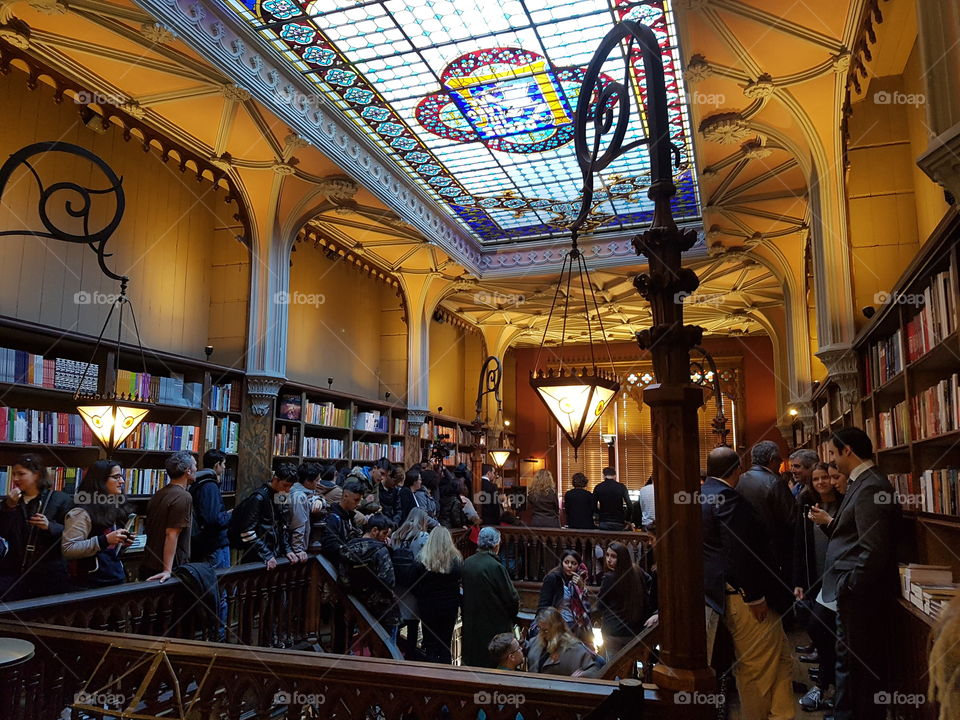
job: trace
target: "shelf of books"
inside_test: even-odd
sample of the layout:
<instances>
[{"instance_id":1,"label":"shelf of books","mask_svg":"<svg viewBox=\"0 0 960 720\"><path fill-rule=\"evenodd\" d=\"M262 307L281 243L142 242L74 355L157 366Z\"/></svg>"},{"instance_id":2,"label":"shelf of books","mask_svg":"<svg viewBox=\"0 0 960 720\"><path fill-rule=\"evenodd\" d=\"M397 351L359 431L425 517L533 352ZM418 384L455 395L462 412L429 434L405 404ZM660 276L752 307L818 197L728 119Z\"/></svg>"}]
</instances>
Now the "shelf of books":
<instances>
[{"instance_id":1,"label":"shelf of books","mask_svg":"<svg viewBox=\"0 0 960 720\"><path fill-rule=\"evenodd\" d=\"M958 282L958 242L960 238L960 216L952 209L891 292L884 295L889 299L854 342L862 363L864 428L874 442L877 464L887 472L908 521L913 523L916 548L921 562L946 562L960 578L960 562L945 556L940 548L955 546L960 540L960 508L958 478L960 463L960 344L958 340L960 286Z\"/></svg>"},{"instance_id":2,"label":"shelf of books","mask_svg":"<svg viewBox=\"0 0 960 720\"><path fill-rule=\"evenodd\" d=\"M303 386L287 385L282 388L278 396L274 427L273 454L275 461L295 462L310 461L349 464L369 463L385 457L394 462L402 462L404 457L404 434L406 430L406 409L330 390Z\"/></svg>"},{"instance_id":3,"label":"shelf of books","mask_svg":"<svg viewBox=\"0 0 960 720\"><path fill-rule=\"evenodd\" d=\"M826 445L832 432L841 427L850 426L853 422L853 408L843 401L842 395L839 387L835 382L828 381L819 385L811 397L814 410L814 432L812 439L813 449L817 450L821 457L827 457Z\"/></svg>"},{"instance_id":4,"label":"shelf of books","mask_svg":"<svg viewBox=\"0 0 960 720\"><path fill-rule=\"evenodd\" d=\"M79 471L104 454L75 410L74 394L79 386L86 393L116 392L127 404L150 406L150 415L115 453L115 458L127 471L127 494L134 500L147 497L167 482L162 469L165 455L182 448L202 455L208 449L219 448L229 455L223 490L230 493L236 484L237 450L244 373L179 356L147 351L125 345L103 348L92 358L97 338L64 332L10 318L0 318L0 391L3 399L0 408L0 494L7 493L11 464L25 452L38 453L51 468L60 489L74 492Z\"/></svg>"}]
</instances>

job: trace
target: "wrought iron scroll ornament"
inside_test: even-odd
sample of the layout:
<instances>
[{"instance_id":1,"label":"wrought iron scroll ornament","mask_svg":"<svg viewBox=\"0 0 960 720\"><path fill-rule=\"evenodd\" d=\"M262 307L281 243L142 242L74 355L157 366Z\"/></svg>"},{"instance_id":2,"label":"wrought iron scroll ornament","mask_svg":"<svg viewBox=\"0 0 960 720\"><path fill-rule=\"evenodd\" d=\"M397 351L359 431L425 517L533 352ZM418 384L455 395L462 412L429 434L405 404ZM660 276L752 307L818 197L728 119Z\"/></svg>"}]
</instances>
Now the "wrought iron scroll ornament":
<instances>
[{"instance_id":1,"label":"wrought iron scroll ornament","mask_svg":"<svg viewBox=\"0 0 960 720\"><path fill-rule=\"evenodd\" d=\"M690 365L690 373L694 383L701 386L709 384L712 390L716 404L716 414L711 423L713 432L718 436L717 447L728 446L727 437L730 431L726 428L727 422L723 406L723 394L720 382L720 376L715 361L708 351L698 344L692 348L703 356L703 361L691 360ZM706 361L707 367L703 366Z\"/></svg>"},{"instance_id":2,"label":"wrought iron scroll ornament","mask_svg":"<svg viewBox=\"0 0 960 720\"><path fill-rule=\"evenodd\" d=\"M86 244L96 253L99 265L104 274L125 286L129 278L112 272L106 263L106 258L112 255L106 251L106 243L118 226L124 213L125 201L122 181L104 160L81 146L57 141L46 141L29 145L12 154L0 168L0 199L15 170L21 166L26 167L36 182L40 195L38 206L39 218L46 231L24 229L0 231L0 236L27 236L53 239L71 243ZM29 159L52 152L60 152L81 157L96 166L107 179L107 187L100 189L85 187L75 182L63 181L46 186L37 170ZM114 195L115 206L112 218L100 229L91 232L90 225L94 196ZM58 226L50 216L51 205L58 193L64 193L63 209L69 216L79 219L82 224L82 233L76 234Z\"/></svg>"},{"instance_id":3,"label":"wrought iron scroll ornament","mask_svg":"<svg viewBox=\"0 0 960 720\"><path fill-rule=\"evenodd\" d=\"M483 410L483 397L493 392L497 404L498 412L501 405L500 389L502 377L502 368L498 357L490 355L486 358L479 377L476 404L476 417L474 421L474 425L481 425L485 422L481 418Z\"/></svg>"}]
</instances>

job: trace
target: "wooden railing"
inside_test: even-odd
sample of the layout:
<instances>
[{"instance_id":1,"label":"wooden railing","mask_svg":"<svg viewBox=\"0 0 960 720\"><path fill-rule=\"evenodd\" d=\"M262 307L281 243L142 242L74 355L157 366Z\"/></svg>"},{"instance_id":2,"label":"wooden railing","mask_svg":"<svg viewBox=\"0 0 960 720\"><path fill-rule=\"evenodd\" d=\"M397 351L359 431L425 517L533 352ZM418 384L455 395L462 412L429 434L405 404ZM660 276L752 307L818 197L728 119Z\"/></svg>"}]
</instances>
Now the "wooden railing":
<instances>
[{"instance_id":1,"label":"wooden railing","mask_svg":"<svg viewBox=\"0 0 960 720\"><path fill-rule=\"evenodd\" d=\"M498 526L501 536L500 555L514 581L541 582L548 572L559 565L561 553L568 548L576 550L581 556L588 569L588 584L598 584L604 571L603 555L609 544L615 541L627 546L636 562L648 572L652 564L651 550L655 542L655 536L645 532L582 530L518 526ZM455 540L465 556L475 551L475 546L470 543L465 532L459 531L454 533Z\"/></svg>"},{"instance_id":2,"label":"wooden railing","mask_svg":"<svg viewBox=\"0 0 960 720\"><path fill-rule=\"evenodd\" d=\"M32 660L9 671L2 684L15 694L6 699L7 720L56 720L68 706L101 718L118 718L125 709L128 717L165 716L228 720L329 718L333 720L361 720L368 718L416 720L476 720L481 709L490 720L515 720L519 716L553 719L637 717L642 703L645 718L677 718L676 709L654 690L629 682L622 685L606 680L508 673L492 670L452 668L413 662L397 663L385 659L330 655L267 648L254 651L221 644L37 625L29 627L0 619L0 635L34 642L36 654ZM684 719L696 716L684 707Z\"/></svg>"},{"instance_id":3,"label":"wooden railing","mask_svg":"<svg viewBox=\"0 0 960 720\"><path fill-rule=\"evenodd\" d=\"M652 662L656 657L656 648L660 641L660 633L658 625L646 629L625 646L621 650L616 656L607 662L600 677L609 680L634 679L646 682L651 682L652 670Z\"/></svg>"},{"instance_id":4,"label":"wooden railing","mask_svg":"<svg viewBox=\"0 0 960 720\"><path fill-rule=\"evenodd\" d=\"M261 563L250 563L218 571L219 588L226 592L228 607L226 643L260 647L304 647L317 644L326 652L351 652L377 657L400 659L401 655L382 628L357 599L346 594L336 581L336 572L323 556L315 556L305 563L291 564L287 559L279 560L277 568L267 572ZM216 621L200 607L200 601L178 579L172 578L163 584L139 582L0 605L0 620L5 620L182 639L215 640Z\"/></svg>"}]
</instances>

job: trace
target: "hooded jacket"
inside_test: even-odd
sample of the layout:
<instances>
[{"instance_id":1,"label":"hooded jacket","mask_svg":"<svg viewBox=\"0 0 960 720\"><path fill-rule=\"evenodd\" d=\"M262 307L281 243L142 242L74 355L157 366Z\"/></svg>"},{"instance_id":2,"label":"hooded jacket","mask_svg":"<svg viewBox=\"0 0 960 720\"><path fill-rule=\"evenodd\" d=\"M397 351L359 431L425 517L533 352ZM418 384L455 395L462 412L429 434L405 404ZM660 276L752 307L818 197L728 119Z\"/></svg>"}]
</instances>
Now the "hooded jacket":
<instances>
[{"instance_id":1,"label":"hooded jacket","mask_svg":"<svg viewBox=\"0 0 960 720\"><path fill-rule=\"evenodd\" d=\"M287 525L284 513L286 496L281 500L269 484L264 484L244 500L234 511L229 530L231 545L242 550L241 563L258 561L266 562L271 559L285 556L289 551L287 536Z\"/></svg>"},{"instance_id":2,"label":"hooded jacket","mask_svg":"<svg viewBox=\"0 0 960 720\"><path fill-rule=\"evenodd\" d=\"M203 469L197 473L194 483L188 488L193 500L193 525L191 543L191 561L200 562L207 560L210 555L220 548L228 546L227 532L230 521L230 515L227 511L221 494L218 475L211 469Z\"/></svg>"}]
</instances>

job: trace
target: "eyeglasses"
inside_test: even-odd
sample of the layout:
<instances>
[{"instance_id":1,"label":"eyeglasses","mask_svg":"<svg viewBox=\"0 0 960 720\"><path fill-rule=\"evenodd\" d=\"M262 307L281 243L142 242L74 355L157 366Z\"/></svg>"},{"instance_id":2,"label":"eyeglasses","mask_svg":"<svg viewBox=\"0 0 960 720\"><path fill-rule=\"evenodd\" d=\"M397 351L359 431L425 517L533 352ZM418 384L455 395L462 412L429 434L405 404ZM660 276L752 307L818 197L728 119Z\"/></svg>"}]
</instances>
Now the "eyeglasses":
<instances>
[{"instance_id":1,"label":"eyeglasses","mask_svg":"<svg viewBox=\"0 0 960 720\"><path fill-rule=\"evenodd\" d=\"M122 472L120 473L112 474L108 476L111 479L123 479L124 477L123 473Z\"/></svg>"}]
</instances>

